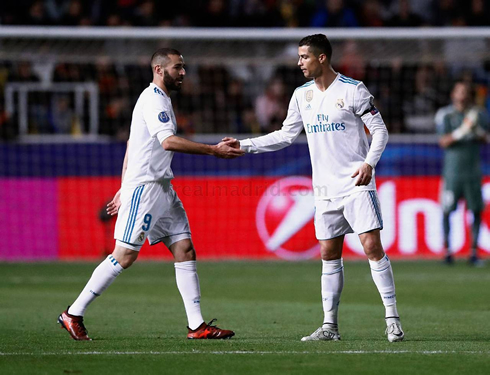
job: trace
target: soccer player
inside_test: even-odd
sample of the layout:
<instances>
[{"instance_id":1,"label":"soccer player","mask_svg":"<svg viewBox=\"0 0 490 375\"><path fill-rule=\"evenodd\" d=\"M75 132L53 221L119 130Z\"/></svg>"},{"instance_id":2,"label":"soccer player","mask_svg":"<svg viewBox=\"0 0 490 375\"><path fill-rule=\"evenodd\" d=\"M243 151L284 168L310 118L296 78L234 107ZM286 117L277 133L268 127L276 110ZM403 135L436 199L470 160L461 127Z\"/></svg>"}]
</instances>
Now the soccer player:
<instances>
[{"instance_id":1,"label":"soccer player","mask_svg":"<svg viewBox=\"0 0 490 375\"><path fill-rule=\"evenodd\" d=\"M458 202L462 197L466 202L467 207L473 214L471 249L469 260L470 265L479 266L483 264L477 254L477 247L482 213L484 209L481 187L482 174L480 164L480 143L485 141L489 125L488 114L482 109L474 106L470 86L467 82L459 81L454 84L451 94L452 104L442 108L437 113L435 119L437 131L440 136L440 145L444 150L443 177L443 185L441 197L441 202L443 210L443 223L445 254L445 262L450 265L454 261L451 253L449 237L450 233L450 215L457 207Z\"/></svg>"},{"instance_id":2,"label":"soccer player","mask_svg":"<svg viewBox=\"0 0 490 375\"><path fill-rule=\"evenodd\" d=\"M85 311L90 304L107 289L120 273L132 265L147 237L151 245L162 242L166 245L174 257L177 286L182 297L188 320L188 339L224 339L234 337L234 331L221 329L209 323L205 323L201 314L200 301L200 288L196 265L196 254L192 243L188 219L182 203L170 184L173 174L170 166L174 152L211 155L221 158L234 158L240 156L245 152L229 146L226 141L215 145L196 143L176 136L176 120L169 95L170 91L180 89L186 73L184 60L180 52L174 49L163 48L156 51L151 58L151 66L153 73L153 81L141 94L134 108L128 144L123 165L122 186L108 206L108 211L111 215L118 214L115 230L116 245L114 251L96 268L87 284L73 304L60 314L58 321L70 334L74 340L90 340L83 322Z\"/></svg>"},{"instance_id":3,"label":"soccer player","mask_svg":"<svg viewBox=\"0 0 490 375\"><path fill-rule=\"evenodd\" d=\"M338 325L338 307L344 282L342 251L345 233L357 232L369 261L373 279L380 293L386 311L387 337L390 342L403 340L404 336L396 304L395 287L391 264L382 247L380 234L383 224L374 178L374 169L388 141L388 132L380 114L373 103L373 97L363 83L335 72L331 66L332 46L325 35L319 34L305 37L299 43L299 66L305 77L312 80L295 90L289 104L288 113L281 129L264 136L239 141L226 137L223 141L235 141L232 145L249 153L256 153L279 150L290 145L298 136L304 127L307 136L313 172L313 187L315 198L315 232L320 244L322 263L321 290L324 314L323 324L311 335L303 337L301 341L340 340ZM372 135L372 143L370 147L364 130L365 124Z\"/></svg>"}]
</instances>

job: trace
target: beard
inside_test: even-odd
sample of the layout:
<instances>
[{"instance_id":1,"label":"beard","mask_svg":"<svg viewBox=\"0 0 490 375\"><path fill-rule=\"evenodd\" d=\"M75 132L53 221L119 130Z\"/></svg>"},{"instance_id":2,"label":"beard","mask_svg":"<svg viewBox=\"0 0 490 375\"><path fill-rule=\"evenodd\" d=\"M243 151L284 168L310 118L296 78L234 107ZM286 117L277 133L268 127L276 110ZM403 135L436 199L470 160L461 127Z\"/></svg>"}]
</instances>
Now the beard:
<instances>
[{"instance_id":1,"label":"beard","mask_svg":"<svg viewBox=\"0 0 490 375\"><path fill-rule=\"evenodd\" d=\"M166 72L168 71L164 70L164 74L163 81L166 88L170 91L179 91L181 88L181 83L177 81L178 80L173 78Z\"/></svg>"}]
</instances>

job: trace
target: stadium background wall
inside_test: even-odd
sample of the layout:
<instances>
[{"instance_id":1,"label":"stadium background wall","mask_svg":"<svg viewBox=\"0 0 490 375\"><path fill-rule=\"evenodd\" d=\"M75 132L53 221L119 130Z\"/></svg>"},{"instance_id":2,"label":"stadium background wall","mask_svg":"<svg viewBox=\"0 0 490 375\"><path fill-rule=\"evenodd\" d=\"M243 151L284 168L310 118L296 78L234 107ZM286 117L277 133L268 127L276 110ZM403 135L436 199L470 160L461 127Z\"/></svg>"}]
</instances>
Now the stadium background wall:
<instances>
[{"instance_id":1,"label":"stadium background wall","mask_svg":"<svg viewBox=\"0 0 490 375\"><path fill-rule=\"evenodd\" d=\"M176 153L172 167L176 176L173 184L187 210L199 259L305 259L319 256L319 249L314 236L309 154L306 144L300 142L280 152L247 156L234 160L223 160ZM0 261L94 260L113 250L114 219L104 218L104 207L120 186L120 172L125 150L124 143L102 142L62 144L0 144L0 233L3 243L0 253ZM415 144L389 143L376 170L377 184L384 218L383 243L390 257L410 259L441 257L442 252L442 219L439 199L442 152L436 144ZM482 149L484 179L483 192L486 204L479 243L482 257L490 253L490 145ZM457 256L464 256L468 254L470 217L462 204L452 217L454 224L452 244ZM172 259L169 253L162 244L151 247L146 244L141 251L141 259ZM344 256L349 259L363 256L357 236L351 235L347 238ZM288 226L280 229L280 225L295 206L306 223L301 229Z\"/></svg>"}]
</instances>

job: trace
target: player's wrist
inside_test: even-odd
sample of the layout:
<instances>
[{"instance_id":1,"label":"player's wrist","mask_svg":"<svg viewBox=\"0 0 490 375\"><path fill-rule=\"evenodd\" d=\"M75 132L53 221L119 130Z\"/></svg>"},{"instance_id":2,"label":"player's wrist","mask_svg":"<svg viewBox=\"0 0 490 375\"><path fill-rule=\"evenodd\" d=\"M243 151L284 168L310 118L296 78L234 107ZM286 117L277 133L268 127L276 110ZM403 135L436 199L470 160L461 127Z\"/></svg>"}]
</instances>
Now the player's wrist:
<instances>
[{"instance_id":1,"label":"player's wrist","mask_svg":"<svg viewBox=\"0 0 490 375\"><path fill-rule=\"evenodd\" d=\"M208 147L207 154L213 156L217 157L219 153L218 152L218 145L208 145Z\"/></svg>"}]
</instances>

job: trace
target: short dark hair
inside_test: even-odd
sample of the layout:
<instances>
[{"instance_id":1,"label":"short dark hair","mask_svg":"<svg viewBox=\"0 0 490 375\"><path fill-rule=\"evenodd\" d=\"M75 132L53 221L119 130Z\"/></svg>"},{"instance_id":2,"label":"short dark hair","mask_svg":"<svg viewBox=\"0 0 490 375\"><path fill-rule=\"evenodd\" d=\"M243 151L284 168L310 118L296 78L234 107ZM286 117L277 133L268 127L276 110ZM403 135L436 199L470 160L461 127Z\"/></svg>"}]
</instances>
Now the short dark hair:
<instances>
[{"instance_id":1,"label":"short dark hair","mask_svg":"<svg viewBox=\"0 0 490 375\"><path fill-rule=\"evenodd\" d=\"M160 48L152 55L151 60L151 64L152 68L156 65L163 64L161 65L165 65L167 64L169 59L168 55L176 55L180 56L181 54L178 50L171 48Z\"/></svg>"},{"instance_id":2,"label":"short dark hair","mask_svg":"<svg viewBox=\"0 0 490 375\"><path fill-rule=\"evenodd\" d=\"M452 87L454 90L454 87L460 84L465 85L471 90L473 86L471 82L466 79L462 78L459 78L455 80L454 79Z\"/></svg>"},{"instance_id":3,"label":"short dark hair","mask_svg":"<svg viewBox=\"0 0 490 375\"><path fill-rule=\"evenodd\" d=\"M325 54L329 62L331 62L332 52L332 47L327 37L323 34L316 34L307 36L300 40L299 46L309 46L311 51L315 56L319 56L321 54Z\"/></svg>"}]
</instances>

